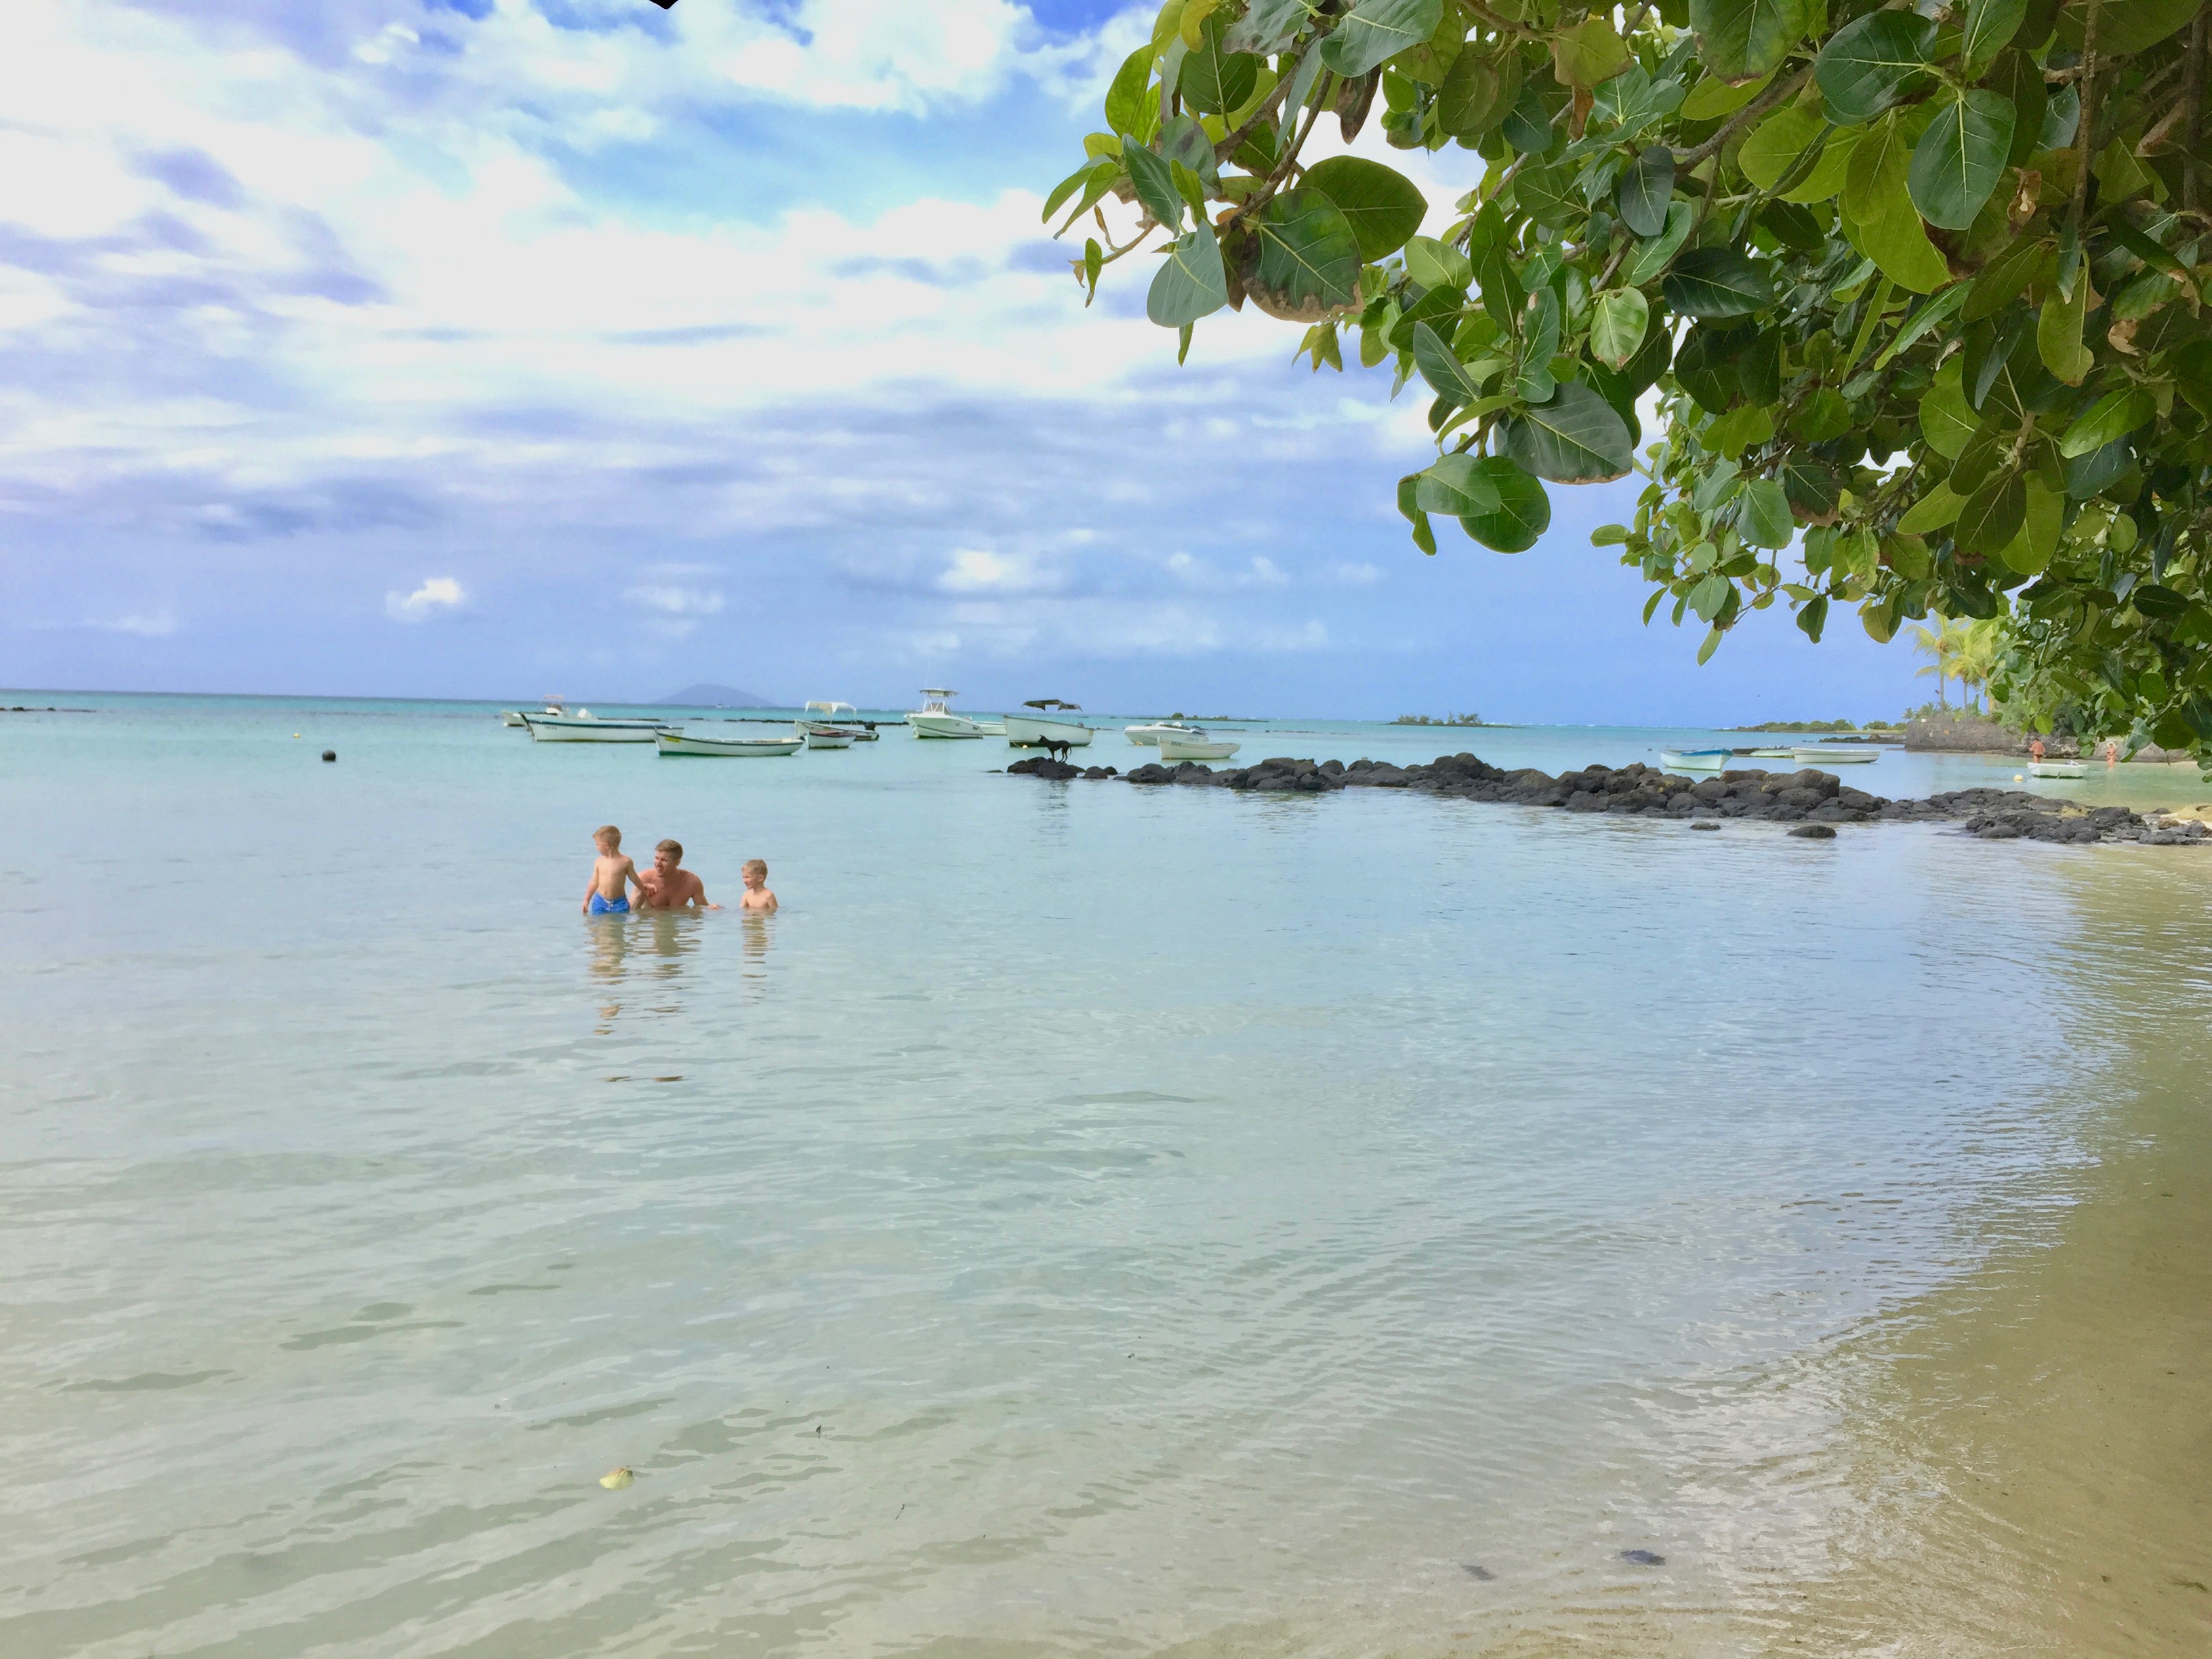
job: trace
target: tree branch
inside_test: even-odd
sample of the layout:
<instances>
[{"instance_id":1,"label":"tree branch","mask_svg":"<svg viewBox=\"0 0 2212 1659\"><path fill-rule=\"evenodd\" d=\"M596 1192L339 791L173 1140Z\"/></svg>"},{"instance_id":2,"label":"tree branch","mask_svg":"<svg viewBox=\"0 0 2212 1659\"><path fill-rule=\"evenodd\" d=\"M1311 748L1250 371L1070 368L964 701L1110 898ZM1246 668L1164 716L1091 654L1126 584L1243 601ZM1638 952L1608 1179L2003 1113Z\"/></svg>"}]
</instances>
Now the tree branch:
<instances>
[{"instance_id":1,"label":"tree branch","mask_svg":"<svg viewBox=\"0 0 2212 1659\"><path fill-rule=\"evenodd\" d=\"M1751 119L1798 94L1812 77L1814 65L1808 63L1798 74L1785 82L1778 81L1728 118L1720 129L1691 149L1673 151L1677 167L1692 167L1718 153L1730 137Z\"/></svg>"},{"instance_id":2,"label":"tree branch","mask_svg":"<svg viewBox=\"0 0 2212 1659\"><path fill-rule=\"evenodd\" d=\"M2096 40L2100 0L2088 0L2084 27L2084 46L2081 63L2081 99L2076 139L2079 163L2072 197L2071 215L2077 239L2086 207L2086 198L2090 175L2096 107Z\"/></svg>"}]
</instances>

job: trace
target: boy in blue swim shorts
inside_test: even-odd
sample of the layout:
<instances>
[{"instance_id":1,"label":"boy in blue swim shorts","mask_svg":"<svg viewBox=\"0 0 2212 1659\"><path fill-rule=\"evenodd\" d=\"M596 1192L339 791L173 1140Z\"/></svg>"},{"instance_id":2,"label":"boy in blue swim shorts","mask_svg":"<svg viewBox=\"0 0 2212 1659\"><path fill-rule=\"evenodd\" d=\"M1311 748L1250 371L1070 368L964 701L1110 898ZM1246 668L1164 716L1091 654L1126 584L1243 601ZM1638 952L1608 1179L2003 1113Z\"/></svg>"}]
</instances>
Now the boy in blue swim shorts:
<instances>
[{"instance_id":1,"label":"boy in blue swim shorts","mask_svg":"<svg viewBox=\"0 0 2212 1659\"><path fill-rule=\"evenodd\" d=\"M627 914L631 908L627 888L635 884L641 900L647 893L632 860L620 852L621 833L617 827L605 824L592 833L598 855L581 910L586 915Z\"/></svg>"}]
</instances>

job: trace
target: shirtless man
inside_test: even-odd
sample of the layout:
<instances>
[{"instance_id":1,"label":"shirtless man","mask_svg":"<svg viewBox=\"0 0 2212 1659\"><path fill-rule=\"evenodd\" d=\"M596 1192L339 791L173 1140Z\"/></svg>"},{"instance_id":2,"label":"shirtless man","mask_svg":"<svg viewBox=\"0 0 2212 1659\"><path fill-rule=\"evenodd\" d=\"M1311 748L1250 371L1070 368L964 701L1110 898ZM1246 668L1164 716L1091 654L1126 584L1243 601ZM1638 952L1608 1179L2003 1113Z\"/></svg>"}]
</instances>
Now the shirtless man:
<instances>
[{"instance_id":1,"label":"shirtless man","mask_svg":"<svg viewBox=\"0 0 2212 1659\"><path fill-rule=\"evenodd\" d=\"M631 859L620 852L621 830L611 824L601 826L592 833L598 856L581 908L585 915L625 914L630 910L628 886L636 884L641 902L648 894Z\"/></svg>"},{"instance_id":2,"label":"shirtless man","mask_svg":"<svg viewBox=\"0 0 2212 1659\"><path fill-rule=\"evenodd\" d=\"M720 907L708 901L701 878L680 866L684 850L680 843L669 838L658 843L652 868L640 878L643 888L642 908L648 909L675 909L690 908L718 910Z\"/></svg>"}]
</instances>

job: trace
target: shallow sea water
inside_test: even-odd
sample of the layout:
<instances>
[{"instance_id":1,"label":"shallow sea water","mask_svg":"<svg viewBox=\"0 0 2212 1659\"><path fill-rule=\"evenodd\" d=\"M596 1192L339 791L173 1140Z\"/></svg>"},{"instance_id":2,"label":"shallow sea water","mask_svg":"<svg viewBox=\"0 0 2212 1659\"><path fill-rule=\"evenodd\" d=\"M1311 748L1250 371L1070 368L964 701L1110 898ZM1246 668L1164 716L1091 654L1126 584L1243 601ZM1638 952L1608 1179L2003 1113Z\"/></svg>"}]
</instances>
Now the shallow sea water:
<instances>
[{"instance_id":1,"label":"shallow sea water","mask_svg":"<svg viewBox=\"0 0 2212 1659\"><path fill-rule=\"evenodd\" d=\"M1808 844L1759 824L1710 833L1368 791L1300 799L1000 777L1002 744L882 743L781 762L673 762L635 748L534 745L476 707L55 696L103 712L0 723L0 789L9 805L0 959L15 1036L0 1059L0 1654L115 1656L1678 1653L2039 1651L2201 1653L2212 1595L2188 1589L2204 1435L2138 1449L2125 1501L1962 1528L1942 1498L2002 1450L1945 1436L1965 1376L2049 1374L2046 1340L1945 1369L1936 1350L2024 1328L2120 1170L2203 1127L2197 1055L2212 996L2212 854L1988 845L1923 826L1875 826ZM580 919L591 827L611 819L640 857L667 834L726 901L744 856L766 857L782 915ZM1289 722L1245 752L1423 758L1463 747L1508 765L1627 762L1683 733L1531 730L1453 732ZM1890 756L1852 781L1891 794L1990 780L1990 763ZM2048 1617L2092 1555L2174 1562ZM2159 1235L2075 1290L2080 1306L2123 1305ZM2206 1346L2183 1300L2160 1328L2200 1371ZM2045 1436L2097 1427L2096 1404L2044 1405ZM1933 1561L1951 1594L1891 1593Z\"/></svg>"}]
</instances>

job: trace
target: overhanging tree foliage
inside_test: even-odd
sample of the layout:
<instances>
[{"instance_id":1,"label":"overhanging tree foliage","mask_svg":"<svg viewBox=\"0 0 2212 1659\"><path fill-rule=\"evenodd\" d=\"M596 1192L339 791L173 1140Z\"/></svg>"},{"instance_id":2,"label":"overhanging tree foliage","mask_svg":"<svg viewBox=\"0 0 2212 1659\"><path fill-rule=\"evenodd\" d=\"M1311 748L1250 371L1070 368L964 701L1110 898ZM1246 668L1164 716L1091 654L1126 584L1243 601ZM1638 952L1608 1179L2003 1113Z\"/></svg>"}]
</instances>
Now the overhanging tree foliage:
<instances>
[{"instance_id":1,"label":"overhanging tree foliage","mask_svg":"<svg viewBox=\"0 0 2212 1659\"><path fill-rule=\"evenodd\" d=\"M1152 320L1182 332L1226 306L1306 325L1301 351L1340 370L1345 351L1427 389L1439 458L1398 486L1415 543L1433 554L1437 515L1503 553L1532 547L1551 515L1545 485L1648 476L1633 523L1597 533L1657 587L1644 611L1707 623L1701 661L1747 612L1784 603L1814 640L1843 605L1880 641L1932 612L2003 623L1992 695L2017 713L2212 755L2212 317L2204 314L2206 15L2199 0L1679 0L1607 9L1560 0L1167 0L1150 40L1121 67L1085 164L1052 192L1046 218L1097 222L1075 269L1094 297L1105 267L1141 249L1160 252L1147 297ZM1301 161L1318 121L1405 149L1467 149L1470 188L1438 237L1418 236L1428 205L1410 179L1366 155ZM1137 233L1117 244L1099 207L1109 193L1140 210ZM1637 404L1650 394L1660 418L1644 456Z\"/></svg>"}]
</instances>

